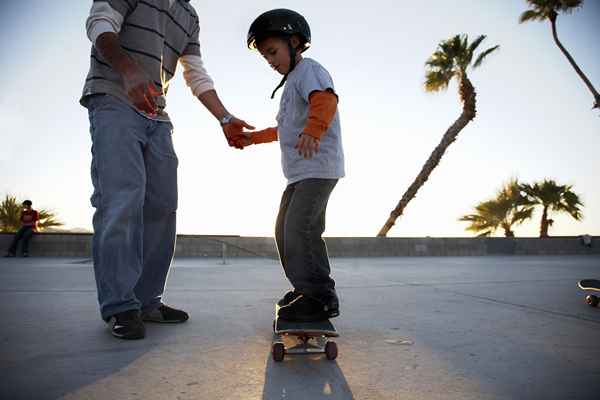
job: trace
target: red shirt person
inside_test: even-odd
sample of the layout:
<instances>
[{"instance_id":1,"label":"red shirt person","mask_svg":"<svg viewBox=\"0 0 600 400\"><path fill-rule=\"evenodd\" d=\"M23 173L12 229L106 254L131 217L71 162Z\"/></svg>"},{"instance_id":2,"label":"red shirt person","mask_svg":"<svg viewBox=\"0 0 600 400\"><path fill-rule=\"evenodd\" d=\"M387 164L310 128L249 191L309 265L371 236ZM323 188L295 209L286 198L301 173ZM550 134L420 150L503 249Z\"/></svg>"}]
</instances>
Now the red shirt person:
<instances>
[{"instance_id":1,"label":"red shirt person","mask_svg":"<svg viewBox=\"0 0 600 400\"><path fill-rule=\"evenodd\" d=\"M34 232L38 231L39 212L32 208L32 202L29 200L25 200L22 204L23 208L20 219L21 225L20 229L17 232L14 237L10 247L5 257L15 257L17 252L17 248L20 241L22 241L22 251L23 257L28 257L29 253L28 246L29 248L29 242Z\"/></svg>"}]
</instances>

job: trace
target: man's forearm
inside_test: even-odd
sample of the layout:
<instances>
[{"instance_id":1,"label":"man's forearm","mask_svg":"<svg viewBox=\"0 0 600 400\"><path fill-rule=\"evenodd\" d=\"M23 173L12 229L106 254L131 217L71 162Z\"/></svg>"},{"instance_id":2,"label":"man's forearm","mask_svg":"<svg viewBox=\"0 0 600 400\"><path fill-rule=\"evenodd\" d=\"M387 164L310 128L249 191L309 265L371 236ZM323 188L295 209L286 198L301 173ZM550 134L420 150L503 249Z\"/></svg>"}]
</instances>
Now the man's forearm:
<instances>
[{"instance_id":1,"label":"man's forearm","mask_svg":"<svg viewBox=\"0 0 600 400\"><path fill-rule=\"evenodd\" d=\"M228 114L227 110L220 100L215 90L209 90L200 94L198 98L204 106L208 109L210 113L214 116L220 121L224 116Z\"/></svg>"},{"instance_id":2,"label":"man's forearm","mask_svg":"<svg viewBox=\"0 0 600 400\"><path fill-rule=\"evenodd\" d=\"M128 71L130 71L134 62L122 48L119 42L118 35L112 32L106 32L98 36L95 45L96 49L100 52L103 57L111 66L114 70L122 76L126 75Z\"/></svg>"}]
</instances>

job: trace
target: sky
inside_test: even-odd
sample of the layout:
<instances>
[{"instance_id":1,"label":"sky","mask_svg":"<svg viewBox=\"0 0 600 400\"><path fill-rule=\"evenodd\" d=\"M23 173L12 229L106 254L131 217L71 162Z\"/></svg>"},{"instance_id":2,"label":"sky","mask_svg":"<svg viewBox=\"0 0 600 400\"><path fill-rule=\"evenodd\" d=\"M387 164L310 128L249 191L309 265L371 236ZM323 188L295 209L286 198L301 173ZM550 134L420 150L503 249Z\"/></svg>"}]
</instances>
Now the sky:
<instances>
[{"instance_id":1,"label":"sky","mask_svg":"<svg viewBox=\"0 0 600 400\"><path fill-rule=\"evenodd\" d=\"M202 53L206 66L226 107L235 115L260 128L274 126L280 92L273 101L268 97L280 78L257 53L247 50L245 41L247 29L257 15L272 8L292 8L306 16L312 31L312 47L304 54L320 62L332 75L340 100L339 105L347 173L330 196L326 236L375 236L448 127L462 112L455 83L441 93L424 92L424 63L440 41L457 34L488 35L480 49L499 44L501 49L469 75L477 93L477 117L463 131L388 235L402 237L458 237L473 236L458 219L471 212L477 203L493 197L503 184L514 177L529 184L549 177L561 184L571 184L584 203L582 222L557 214L550 235L600 234L600 187L599 183L600 111L592 111L592 96L552 40L549 22L518 25L518 17L526 8L525 0L428 0L419 2L399 0L371 0L367 6L353 6L348 1L190 1L200 16ZM0 152L0 197L9 194L33 200L34 207L53 210L68 228L91 228L90 134L87 112L78 102L89 65L90 43L85 34L85 22L92 0L22 0L4 3L0 19L0 68L3 74L0 102L1 139ZM179 68L169 90L167 108L175 126L174 143L179 159L178 234L272 236L280 197L287 184L281 171L279 146L276 142L237 150L228 147L218 124L187 88ZM558 18L558 36L596 88L600 91L600 60L597 49L600 14L600 1L587 0L581 9ZM538 235L540 211L532 219L514 230L517 236Z\"/></svg>"}]
</instances>

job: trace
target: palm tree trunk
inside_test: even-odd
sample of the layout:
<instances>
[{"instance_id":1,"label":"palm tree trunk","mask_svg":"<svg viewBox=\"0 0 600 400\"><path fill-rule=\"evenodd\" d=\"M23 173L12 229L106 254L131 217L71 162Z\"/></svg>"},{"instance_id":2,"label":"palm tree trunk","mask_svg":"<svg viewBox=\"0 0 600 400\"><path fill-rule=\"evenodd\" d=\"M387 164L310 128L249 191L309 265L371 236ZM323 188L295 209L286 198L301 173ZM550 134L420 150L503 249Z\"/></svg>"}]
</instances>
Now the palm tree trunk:
<instances>
[{"instance_id":1,"label":"palm tree trunk","mask_svg":"<svg viewBox=\"0 0 600 400\"><path fill-rule=\"evenodd\" d=\"M583 72L578 66L571 55L561 43L558 38L556 27L556 14L551 14L549 18L551 23L553 37L555 42L559 48L561 50L577 73L591 92L594 97L594 104L593 108L600 108L600 94L596 90L587 77Z\"/></svg>"},{"instance_id":2,"label":"palm tree trunk","mask_svg":"<svg viewBox=\"0 0 600 400\"><path fill-rule=\"evenodd\" d=\"M542 215L541 219L540 230L540 237L543 238L548 237L548 210L548 206L544 206Z\"/></svg>"},{"instance_id":3,"label":"palm tree trunk","mask_svg":"<svg viewBox=\"0 0 600 400\"><path fill-rule=\"evenodd\" d=\"M424 184L428 179L432 172L439 163L447 148L453 143L460 132L476 115L476 93L474 88L465 73L460 79L459 88L460 96L463 103L463 110L460 116L448 129L440 142L431 154L416 178L406 191L386 222L378 233L377 237L385 237L395 223L396 219L402 215L405 208L410 201L415 197L417 192Z\"/></svg>"}]
</instances>

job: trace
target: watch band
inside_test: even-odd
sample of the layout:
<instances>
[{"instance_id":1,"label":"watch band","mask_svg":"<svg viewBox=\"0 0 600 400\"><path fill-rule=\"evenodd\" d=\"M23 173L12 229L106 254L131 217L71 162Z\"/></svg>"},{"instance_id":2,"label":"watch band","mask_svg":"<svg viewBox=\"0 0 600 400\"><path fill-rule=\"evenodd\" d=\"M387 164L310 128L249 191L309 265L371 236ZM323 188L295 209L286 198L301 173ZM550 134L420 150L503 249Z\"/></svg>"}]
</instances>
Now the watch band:
<instances>
[{"instance_id":1,"label":"watch band","mask_svg":"<svg viewBox=\"0 0 600 400\"><path fill-rule=\"evenodd\" d=\"M229 124L234 117L231 114L227 113L220 119L220 124L223 125Z\"/></svg>"}]
</instances>

